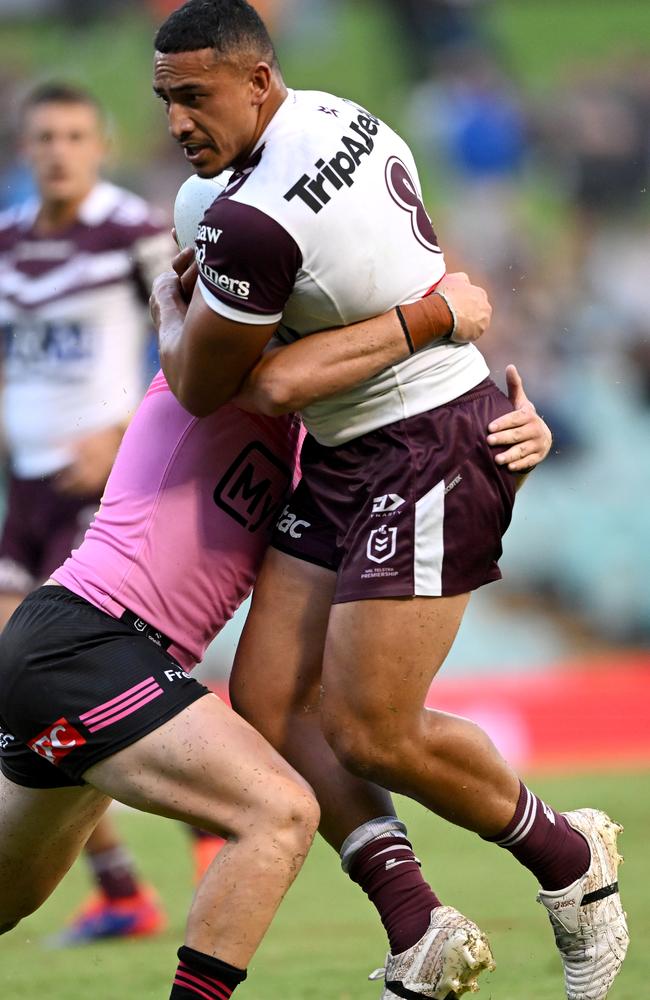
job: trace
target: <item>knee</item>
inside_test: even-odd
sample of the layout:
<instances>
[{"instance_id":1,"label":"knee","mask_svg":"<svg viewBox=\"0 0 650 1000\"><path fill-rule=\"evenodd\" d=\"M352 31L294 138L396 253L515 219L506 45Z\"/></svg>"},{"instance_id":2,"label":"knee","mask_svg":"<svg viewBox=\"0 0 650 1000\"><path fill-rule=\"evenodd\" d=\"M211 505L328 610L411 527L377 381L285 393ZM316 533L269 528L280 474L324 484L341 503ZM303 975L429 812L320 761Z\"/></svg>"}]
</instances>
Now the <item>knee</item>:
<instances>
[{"instance_id":1,"label":"knee","mask_svg":"<svg viewBox=\"0 0 650 1000\"><path fill-rule=\"evenodd\" d=\"M258 858L266 857L268 866L280 859L291 868L299 867L307 854L318 828L320 820L320 809L314 794L306 783L297 774L295 779L269 780L263 801L256 801L254 815L241 816L241 827L234 832L234 839L243 842L256 841L255 851Z\"/></svg>"},{"instance_id":2,"label":"knee","mask_svg":"<svg viewBox=\"0 0 650 1000\"><path fill-rule=\"evenodd\" d=\"M272 820L277 833L287 844L289 849L306 852L316 833L320 820L320 808L311 787L296 773L296 777L284 782L280 794L274 799Z\"/></svg>"},{"instance_id":3,"label":"knee","mask_svg":"<svg viewBox=\"0 0 650 1000\"><path fill-rule=\"evenodd\" d=\"M381 726L376 727L370 722L348 719L336 721L324 720L323 729L327 740L336 757L345 769L356 776L380 784L389 789L393 789L395 776L398 772L401 752L401 740L394 738L386 738Z\"/></svg>"},{"instance_id":4,"label":"knee","mask_svg":"<svg viewBox=\"0 0 650 1000\"><path fill-rule=\"evenodd\" d=\"M8 933L16 927L21 921L35 912L42 904L45 900L47 894L21 894L20 902L13 906L3 907L4 912L0 920L0 935Z\"/></svg>"}]
</instances>

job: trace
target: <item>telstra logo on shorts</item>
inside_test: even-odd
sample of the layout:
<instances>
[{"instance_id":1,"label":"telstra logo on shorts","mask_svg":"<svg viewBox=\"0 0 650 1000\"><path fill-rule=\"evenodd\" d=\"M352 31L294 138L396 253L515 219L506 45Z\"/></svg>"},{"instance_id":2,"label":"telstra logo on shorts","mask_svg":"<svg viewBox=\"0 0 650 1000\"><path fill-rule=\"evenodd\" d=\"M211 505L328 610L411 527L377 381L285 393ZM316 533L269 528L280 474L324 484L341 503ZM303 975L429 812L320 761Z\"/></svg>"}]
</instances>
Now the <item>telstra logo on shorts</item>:
<instances>
[{"instance_id":1,"label":"telstra logo on shorts","mask_svg":"<svg viewBox=\"0 0 650 1000\"><path fill-rule=\"evenodd\" d=\"M30 748L51 763L55 764L74 749L85 744L86 740L69 722L64 716L49 726L40 734L26 743Z\"/></svg>"},{"instance_id":2,"label":"telstra logo on shorts","mask_svg":"<svg viewBox=\"0 0 650 1000\"><path fill-rule=\"evenodd\" d=\"M394 512L406 502L400 495L390 494L374 498L372 510L373 514Z\"/></svg>"}]
</instances>

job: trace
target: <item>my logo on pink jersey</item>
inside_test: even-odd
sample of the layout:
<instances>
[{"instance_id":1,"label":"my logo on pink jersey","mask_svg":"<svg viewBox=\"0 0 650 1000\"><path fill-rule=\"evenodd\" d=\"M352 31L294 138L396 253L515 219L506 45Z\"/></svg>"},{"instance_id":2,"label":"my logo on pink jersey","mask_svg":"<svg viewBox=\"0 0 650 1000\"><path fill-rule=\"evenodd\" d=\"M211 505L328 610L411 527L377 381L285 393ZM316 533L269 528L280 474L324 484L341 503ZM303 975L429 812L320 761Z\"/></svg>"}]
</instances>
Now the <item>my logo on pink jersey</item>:
<instances>
[{"instance_id":1,"label":"my logo on pink jersey","mask_svg":"<svg viewBox=\"0 0 650 1000\"><path fill-rule=\"evenodd\" d=\"M216 505L249 531L253 532L275 521L285 501L285 496L291 480L291 471L280 461L259 441L254 441L245 447L233 462L216 487L213 496Z\"/></svg>"},{"instance_id":2,"label":"my logo on pink jersey","mask_svg":"<svg viewBox=\"0 0 650 1000\"><path fill-rule=\"evenodd\" d=\"M367 557L370 561L381 564L387 561L395 555L396 549L396 543L398 528L383 526L371 531L368 539L367 548Z\"/></svg>"},{"instance_id":3,"label":"my logo on pink jersey","mask_svg":"<svg viewBox=\"0 0 650 1000\"><path fill-rule=\"evenodd\" d=\"M31 749L51 763L55 764L74 749L85 744L87 740L63 717L47 727L42 733L26 743Z\"/></svg>"}]
</instances>

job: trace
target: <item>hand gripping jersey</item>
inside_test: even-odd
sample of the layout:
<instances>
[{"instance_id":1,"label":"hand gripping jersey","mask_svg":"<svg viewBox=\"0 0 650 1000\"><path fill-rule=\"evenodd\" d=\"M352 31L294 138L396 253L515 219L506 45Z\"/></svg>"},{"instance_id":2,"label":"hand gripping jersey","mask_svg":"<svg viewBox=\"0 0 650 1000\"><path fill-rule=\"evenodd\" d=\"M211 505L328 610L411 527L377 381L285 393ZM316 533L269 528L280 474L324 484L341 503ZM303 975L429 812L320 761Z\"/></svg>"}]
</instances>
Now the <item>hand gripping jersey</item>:
<instances>
[{"instance_id":1,"label":"hand gripping jersey","mask_svg":"<svg viewBox=\"0 0 650 1000\"><path fill-rule=\"evenodd\" d=\"M154 276L169 267L174 247L162 219L141 198L103 181L93 189L79 209L77 220L64 231L48 238L33 230L39 207L36 201L0 215L0 329L3 341L4 384L2 421L15 474L27 479L56 473L71 461L70 440L128 420L143 395L143 339L149 327L146 303Z\"/></svg>"},{"instance_id":2,"label":"hand gripping jersey","mask_svg":"<svg viewBox=\"0 0 650 1000\"><path fill-rule=\"evenodd\" d=\"M241 323L264 324L282 320L279 335L286 341L330 327L350 324L426 295L445 275L444 259L422 200L417 170L410 149L394 131L359 106L326 93L292 91L272 119L247 164L233 174L225 191L209 208L198 231L197 244L201 292L211 308L224 317ZM355 388L307 407L303 415L306 426L321 444L336 445L384 425L442 405L478 385L490 372L474 345L432 345Z\"/></svg>"},{"instance_id":3,"label":"hand gripping jersey","mask_svg":"<svg viewBox=\"0 0 650 1000\"><path fill-rule=\"evenodd\" d=\"M208 418L195 419L178 404L161 372L153 381L123 439L99 509L81 545L53 575L58 582L115 617L127 610L172 640L168 651L188 670L202 659L206 647L250 592L273 527L292 482L301 433L300 422L291 416L276 419L254 416L227 404Z\"/></svg>"}]
</instances>

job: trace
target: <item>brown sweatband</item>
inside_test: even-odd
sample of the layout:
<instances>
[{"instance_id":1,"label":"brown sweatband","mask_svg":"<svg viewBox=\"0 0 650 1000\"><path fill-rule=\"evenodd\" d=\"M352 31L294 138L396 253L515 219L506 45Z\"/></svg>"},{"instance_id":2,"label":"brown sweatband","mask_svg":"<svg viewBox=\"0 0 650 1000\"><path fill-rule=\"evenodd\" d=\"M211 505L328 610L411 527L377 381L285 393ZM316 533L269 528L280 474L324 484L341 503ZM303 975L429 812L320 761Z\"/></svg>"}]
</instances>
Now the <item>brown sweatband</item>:
<instances>
[{"instance_id":1,"label":"brown sweatband","mask_svg":"<svg viewBox=\"0 0 650 1000\"><path fill-rule=\"evenodd\" d=\"M431 294L410 304L398 306L397 312L403 329L406 325L413 349L412 353L431 343L451 337L454 329L454 318L446 301L439 295Z\"/></svg>"}]
</instances>

